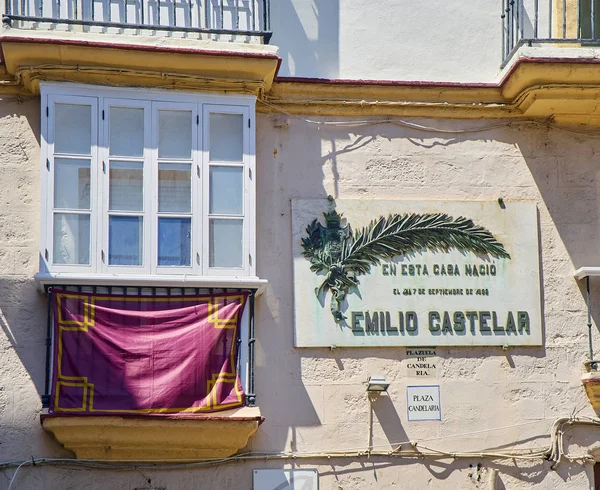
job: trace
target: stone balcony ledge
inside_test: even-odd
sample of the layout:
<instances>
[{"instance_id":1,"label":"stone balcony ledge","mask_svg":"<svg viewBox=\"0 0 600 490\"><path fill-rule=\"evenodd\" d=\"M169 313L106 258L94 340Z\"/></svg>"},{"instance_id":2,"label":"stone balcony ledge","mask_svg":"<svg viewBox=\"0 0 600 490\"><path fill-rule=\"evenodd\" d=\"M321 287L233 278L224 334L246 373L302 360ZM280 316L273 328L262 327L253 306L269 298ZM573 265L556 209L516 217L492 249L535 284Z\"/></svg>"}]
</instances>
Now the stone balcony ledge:
<instances>
[{"instance_id":1,"label":"stone balcony ledge","mask_svg":"<svg viewBox=\"0 0 600 490\"><path fill-rule=\"evenodd\" d=\"M136 35L108 39L97 34L47 31L32 31L4 28L0 32L0 45L6 72L18 82L26 93L39 94L39 81L60 81L103 85L134 86L175 89L259 94L270 89L280 62L276 46L223 42L207 40L176 39Z\"/></svg>"},{"instance_id":2,"label":"stone balcony ledge","mask_svg":"<svg viewBox=\"0 0 600 490\"><path fill-rule=\"evenodd\" d=\"M242 408L207 414L141 417L137 416L94 416L42 414L41 421L43 428L50 433L67 449L71 450L78 459L126 461L177 461L227 457L234 454L246 445L263 420L258 407L242 407Z\"/></svg>"}]
</instances>

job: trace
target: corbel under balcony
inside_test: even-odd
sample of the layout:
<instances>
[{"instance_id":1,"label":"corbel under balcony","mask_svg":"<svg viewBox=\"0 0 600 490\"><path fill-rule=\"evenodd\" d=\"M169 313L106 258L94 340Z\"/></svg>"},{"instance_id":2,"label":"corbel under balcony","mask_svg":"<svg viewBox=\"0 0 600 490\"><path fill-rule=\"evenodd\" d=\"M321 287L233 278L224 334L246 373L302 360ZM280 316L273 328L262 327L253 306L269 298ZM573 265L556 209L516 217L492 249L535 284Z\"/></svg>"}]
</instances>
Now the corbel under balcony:
<instances>
[{"instance_id":1,"label":"corbel under balcony","mask_svg":"<svg viewBox=\"0 0 600 490\"><path fill-rule=\"evenodd\" d=\"M26 93L39 94L39 81L55 81L118 86L141 86L149 88L158 88L242 93L258 95L270 89L280 62L275 46L182 39L146 36L114 36L108 42L106 36L90 33L42 31L23 31L16 29L6 29L0 33L0 41L6 73Z\"/></svg>"},{"instance_id":2,"label":"corbel under balcony","mask_svg":"<svg viewBox=\"0 0 600 490\"><path fill-rule=\"evenodd\" d=\"M524 116L532 118L551 118L559 122L578 124L600 124L600 49L593 47L575 47L571 49L549 46L533 47L523 46L515 54L500 75L501 79L501 90L503 98L512 102Z\"/></svg>"},{"instance_id":3,"label":"corbel under balcony","mask_svg":"<svg viewBox=\"0 0 600 490\"><path fill-rule=\"evenodd\" d=\"M44 429L49 432L67 449L73 452L78 459L137 461L178 461L229 457L244 447L263 421L258 407L244 407L237 409L195 416L153 417L86 416L68 415L42 415L41 422Z\"/></svg>"}]
</instances>

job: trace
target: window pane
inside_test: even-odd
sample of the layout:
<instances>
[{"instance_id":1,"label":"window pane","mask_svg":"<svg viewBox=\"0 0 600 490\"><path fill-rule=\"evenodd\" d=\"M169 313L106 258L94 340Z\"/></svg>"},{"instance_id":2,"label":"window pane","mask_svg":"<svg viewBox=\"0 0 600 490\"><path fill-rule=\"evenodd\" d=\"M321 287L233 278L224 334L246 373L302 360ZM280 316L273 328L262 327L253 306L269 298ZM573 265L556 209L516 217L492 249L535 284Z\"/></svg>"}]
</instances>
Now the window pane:
<instances>
[{"instance_id":1,"label":"window pane","mask_svg":"<svg viewBox=\"0 0 600 490\"><path fill-rule=\"evenodd\" d=\"M210 258L209 263L210 267L217 267L238 268L242 268L242 242L243 220L236 220L211 219L209 228L210 252L209 250Z\"/></svg>"},{"instance_id":2,"label":"window pane","mask_svg":"<svg viewBox=\"0 0 600 490\"><path fill-rule=\"evenodd\" d=\"M579 7L580 37L584 39L598 39L600 36L600 0L580 0ZM592 2L594 7L594 14L592 17ZM592 23L594 27L594 34L592 37Z\"/></svg>"},{"instance_id":3,"label":"window pane","mask_svg":"<svg viewBox=\"0 0 600 490\"><path fill-rule=\"evenodd\" d=\"M192 133L192 111L173 111L159 110L159 133L158 150L159 158L168 158L191 159Z\"/></svg>"},{"instance_id":4,"label":"window pane","mask_svg":"<svg viewBox=\"0 0 600 490\"><path fill-rule=\"evenodd\" d=\"M209 176L210 189L209 210L210 214L243 215L243 168L239 167L225 167L211 166Z\"/></svg>"},{"instance_id":5,"label":"window pane","mask_svg":"<svg viewBox=\"0 0 600 490\"><path fill-rule=\"evenodd\" d=\"M57 153L66 153L91 155L91 106L87 105L59 104L55 104L55 144L54 151Z\"/></svg>"},{"instance_id":6,"label":"window pane","mask_svg":"<svg viewBox=\"0 0 600 490\"><path fill-rule=\"evenodd\" d=\"M142 265L143 229L143 218L132 216L110 216L109 223L109 265Z\"/></svg>"},{"instance_id":7,"label":"window pane","mask_svg":"<svg viewBox=\"0 0 600 490\"><path fill-rule=\"evenodd\" d=\"M53 225L53 264L71 264L90 265L90 215L55 213Z\"/></svg>"},{"instance_id":8,"label":"window pane","mask_svg":"<svg viewBox=\"0 0 600 490\"><path fill-rule=\"evenodd\" d=\"M130 108L110 107L110 155L139 157L143 156L144 146L144 110L140 108Z\"/></svg>"},{"instance_id":9,"label":"window pane","mask_svg":"<svg viewBox=\"0 0 600 490\"><path fill-rule=\"evenodd\" d=\"M191 218L159 218L158 223L158 266L191 266Z\"/></svg>"},{"instance_id":10,"label":"window pane","mask_svg":"<svg viewBox=\"0 0 600 490\"><path fill-rule=\"evenodd\" d=\"M143 163L131 162L110 161L109 184L109 210L116 210L139 211L143 210Z\"/></svg>"},{"instance_id":11,"label":"window pane","mask_svg":"<svg viewBox=\"0 0 600 490\"><path fill-rule=\"evenodd\" d=\"M210 113L209 139L210 153L209 157L211 161L242 161L243 155L243 116L240 114L228 114Z\"/></svg>"},{"instance_id":12,"label":"window pane","mask_svg":"<svg viewBox=\"0 0 600 490\"><path fill-rule=\"evenodd\" d=\"M90 209L90 160L75 160L56 158L54 164L55 164L54 183L54 208L83 209Z\"/></svg>"},{"instance_id":13,"label":"window pane","mask_svg":"<svg viewBox=\"0 0 600 490\"><path fill-rule=\"evenodd\" d=\"M159 186L158 190L159 198L159 212L191 212L191 165L185 164L159 164Z\"/></svg>"}]
</instances>

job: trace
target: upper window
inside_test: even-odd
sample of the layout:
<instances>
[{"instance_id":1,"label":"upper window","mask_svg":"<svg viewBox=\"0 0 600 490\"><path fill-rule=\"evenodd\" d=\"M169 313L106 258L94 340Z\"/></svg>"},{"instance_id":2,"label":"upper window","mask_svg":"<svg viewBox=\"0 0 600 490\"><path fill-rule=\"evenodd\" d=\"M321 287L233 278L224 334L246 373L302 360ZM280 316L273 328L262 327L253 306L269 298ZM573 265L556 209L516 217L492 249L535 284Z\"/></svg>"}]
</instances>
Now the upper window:
<instances>
[{"instance_id":1,"label":"upper window","mask_svg":"<svg viewBox=\"0 0 600 490\"><path fill-rule=\"evenodd\" d=\"M43 84L42 89L43 132L42 145L42 186L43 192L42 254L48 272L79 272L87 274L172 274L206 276L254 276L253 257L254 251L254 98L247 96L198 95L83 87L70 85L66 89L57 84Z\"/></svg>"}]
</instances>

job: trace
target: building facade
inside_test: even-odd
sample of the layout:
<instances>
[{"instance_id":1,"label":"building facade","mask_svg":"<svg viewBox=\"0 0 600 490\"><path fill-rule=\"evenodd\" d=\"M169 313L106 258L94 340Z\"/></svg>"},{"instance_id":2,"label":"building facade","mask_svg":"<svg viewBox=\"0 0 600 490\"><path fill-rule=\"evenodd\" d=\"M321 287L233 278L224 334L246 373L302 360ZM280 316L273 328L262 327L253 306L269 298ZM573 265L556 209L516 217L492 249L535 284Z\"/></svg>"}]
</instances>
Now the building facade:
<instances>
[{"instance_id":1,"label":"building facade","mask_svg":"<svg viewBox=\"0 0 600 490\"><path fill-rule=\"evenodd\" d=\"M600 432L597 354L600 294L598 125L600 5L590 1L432 2L426 9L387 0L374 5L318 0L105 1L7 0L0 8L4 20L0 37L0 346L0 459L2 488L246 489L599 488ZM235 335L210 342L204 333L187 336L195 321ZM219 369L205 376L197 365L224 352ZM191 301L201 320L171 319ZM92 344L77 344L73 330L87 339L99 334ZM235 298L241 309L219 316Z\"/></svg>"}]
</instances>

